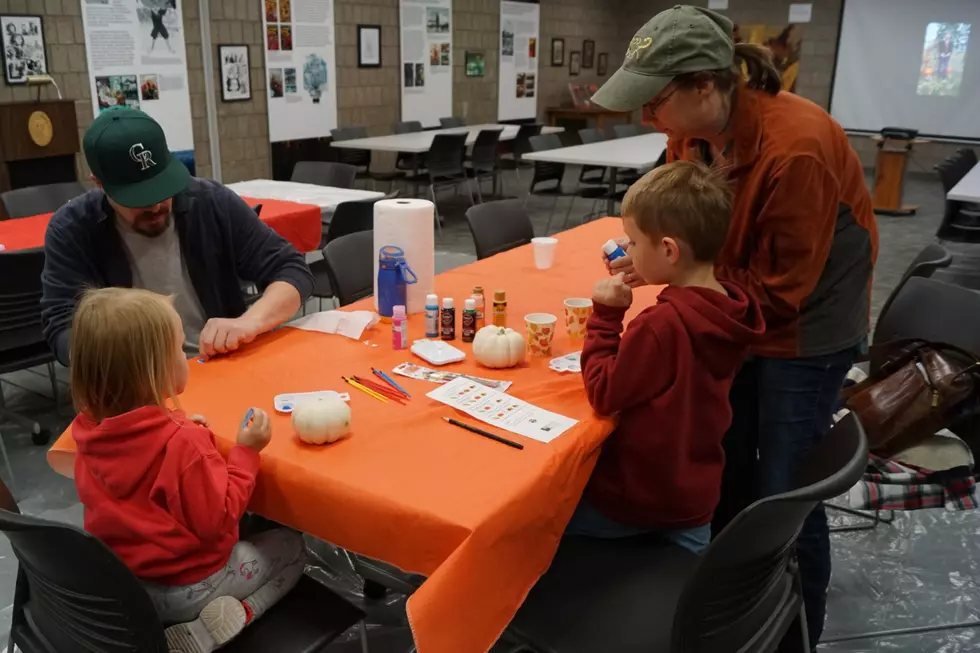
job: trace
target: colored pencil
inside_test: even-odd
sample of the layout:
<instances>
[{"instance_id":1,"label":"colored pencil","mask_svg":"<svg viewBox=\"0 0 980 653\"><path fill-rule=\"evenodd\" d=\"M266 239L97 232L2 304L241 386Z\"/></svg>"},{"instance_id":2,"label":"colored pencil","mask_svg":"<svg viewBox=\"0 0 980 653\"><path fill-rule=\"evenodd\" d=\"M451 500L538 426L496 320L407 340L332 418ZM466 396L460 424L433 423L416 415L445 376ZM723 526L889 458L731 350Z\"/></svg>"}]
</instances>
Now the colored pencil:
<instances>
[{"instance_id":1,"label":"colored pencil","mask_svg":"<svg viewBox=\"0 0 980 653\"><path fill-rule=\"evenodd\" d=\"M468 424L445 416L444 420L453 425L490 439L506 445L521 450L525 449L523 444L501 437Z\"/></svg>"},{"instance_id":2,"label":"colored pencil","mask_svg":"<svg viewBox=\"0 0 980 653\"><path fill-rule=\"evenodd\" d=\"M400 404L405 405L405 397L401 394L393 390L388 387L354 375L351 378L356 382Z\"/></svg>"},{"instance_id":3,"label":"colored pencil","mask_svg":"<svg viewBox=\"0 0 980 653\"><path fill-rule=\"evenodd\" d=\"M375 398L384 403L388 403L388 399L385 397L369 389L353 380L346 377L341 377L344 381L353 387Z\"/></svg>"},{"instance_id":4,"label":"colored pencil","mask_svg":"<svg viewBox=\"0 0 980 653\"><path fill-rule=\"evenodd\" d=\"M373 373L380 378L393 387L398 391L403 394L410 399L411 395L405 390L396 382L384 372L375 368L371 368Z\"/></svg>"},{"instance_id":5,"label":"colored pencil","mask_svg":"<svg viewBox=\"0 0 980 653\"><path fill-rule=\"evenodd\" d=\"M245 429L250 423L254 414L254 408L250 408L247 412L241 424L240 429Z\"/></svg>"}]
</instances>

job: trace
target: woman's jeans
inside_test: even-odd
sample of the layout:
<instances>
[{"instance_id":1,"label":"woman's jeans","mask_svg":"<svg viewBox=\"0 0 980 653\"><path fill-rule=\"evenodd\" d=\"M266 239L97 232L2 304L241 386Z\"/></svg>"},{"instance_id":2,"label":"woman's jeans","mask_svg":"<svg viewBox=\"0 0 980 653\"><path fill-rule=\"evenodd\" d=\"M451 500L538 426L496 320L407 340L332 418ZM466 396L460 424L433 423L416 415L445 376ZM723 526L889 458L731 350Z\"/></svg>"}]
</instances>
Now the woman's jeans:
<instances>
[{"instance_id":1,"label":"woman's jeans","mask_svg":"<svg viewBox=\"0 0 980 653\"><path fill-rule=\"evenodd\" d=\"M809 449L828 432L842 384L859 351L858 346L836 353L805 358L787 359L755 357L747 361L734 380L730 396L734 420L725 438L726 463L723 478L721 499L711 529L716 535L743 509L759 498L792 490ZM822 634L831 569L829 530L823 505L818 505L806 519L798 540L797 549L811 648L815 646Z\"/></svg>"}]
</instances>

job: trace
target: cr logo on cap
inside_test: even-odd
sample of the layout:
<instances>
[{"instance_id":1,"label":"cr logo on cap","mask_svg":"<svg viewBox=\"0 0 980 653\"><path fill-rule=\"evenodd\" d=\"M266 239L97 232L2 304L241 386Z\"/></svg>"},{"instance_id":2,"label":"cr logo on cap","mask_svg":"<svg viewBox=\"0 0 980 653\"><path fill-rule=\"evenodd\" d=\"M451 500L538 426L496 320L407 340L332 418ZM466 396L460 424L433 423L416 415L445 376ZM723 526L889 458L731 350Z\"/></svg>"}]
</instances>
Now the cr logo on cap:
<instances>
[{"instance_id":1,"label":"cr logo on cap","mask_svg":"<svg viewBox=\"0 0 980 653\"><path fill-rule=\"evenodd\" d=\"M136 143L130 147L129 152L131 159L141 165L141 170L145 171L156 164L152 157L152 152L149 150L144 148L142 143Z\"/></svg>"}]
</instances>

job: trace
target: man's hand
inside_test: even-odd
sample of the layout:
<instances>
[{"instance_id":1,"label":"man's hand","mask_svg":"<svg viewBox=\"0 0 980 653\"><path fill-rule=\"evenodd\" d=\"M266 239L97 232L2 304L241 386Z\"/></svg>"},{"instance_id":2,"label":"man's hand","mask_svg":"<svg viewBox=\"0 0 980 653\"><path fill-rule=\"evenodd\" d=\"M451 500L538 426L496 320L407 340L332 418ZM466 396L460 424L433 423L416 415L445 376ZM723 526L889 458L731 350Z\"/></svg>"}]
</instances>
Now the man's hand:
<instances>
[{"instance_id":1,"label":"man's hand","mask_svg":"<svg viewBox=\"0 0 980 653\"><path fill-rule=\"evenodd\" d=\"M627 256L618 258L611 262L609 261L604 252L600 252L604 265L611 276L622 272L624 283L633 289L647 284L636 272L633 266L632 260L628 252L628 247L629 239L625 237L616 240L616 243L627 252Z\"/></svg>"},{"instance_id":2,"label":"man's hand","mask_svg":"<svg viewBox=\"0 0 980 653\"><path fill-rule=\"evenodd\" d=\"M632 302L632 289L624 281L624 274L621 272L614 276L606 279L602 279L597 282L593 291L593 302L612 307L627 308L631 306Z\"/></svg>"},{"instance_id":3,"label":"man's hand","mask_svg":"<svg viewBox=\"0 0 980 653\"><path fill-rule=\"evenodd\" d=\"M199 348L201 356L206 359L217 355L235 351L241 346L250 342L260 333L259 327L251 320L244 316L235 319L223 318L213 318L208 320L200 335Z\"/></svg>"}]
</instances>

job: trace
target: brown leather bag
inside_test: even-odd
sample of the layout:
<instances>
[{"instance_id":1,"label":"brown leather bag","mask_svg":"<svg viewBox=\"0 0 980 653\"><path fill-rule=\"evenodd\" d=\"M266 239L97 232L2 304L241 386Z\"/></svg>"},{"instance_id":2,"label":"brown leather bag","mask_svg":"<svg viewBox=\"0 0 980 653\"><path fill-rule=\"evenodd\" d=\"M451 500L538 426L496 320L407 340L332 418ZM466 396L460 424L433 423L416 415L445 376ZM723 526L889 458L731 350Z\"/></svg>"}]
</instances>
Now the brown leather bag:
<instances>
[{"instance_id":1,"label":"brown leather bag","mask_svg":"<svg viewBox=\"0 0 980 653\"><path fill-rule=\"evenodd\" d=\"M952 423L959 413L956 409L967 399L976 398L980 365L975 355L954 346L918 340L900 340L871 348L870 357L876 372L863 382L843 390L841 396L847 408L856 413L866 432L871 451L878 456L889 457L921 442Z\"/></svg>"}]
</instances>

